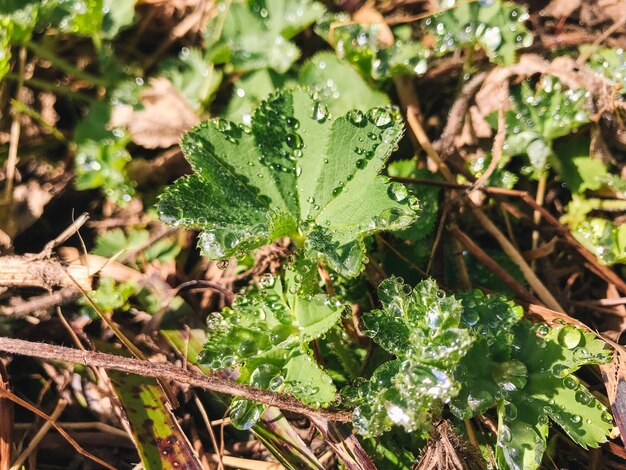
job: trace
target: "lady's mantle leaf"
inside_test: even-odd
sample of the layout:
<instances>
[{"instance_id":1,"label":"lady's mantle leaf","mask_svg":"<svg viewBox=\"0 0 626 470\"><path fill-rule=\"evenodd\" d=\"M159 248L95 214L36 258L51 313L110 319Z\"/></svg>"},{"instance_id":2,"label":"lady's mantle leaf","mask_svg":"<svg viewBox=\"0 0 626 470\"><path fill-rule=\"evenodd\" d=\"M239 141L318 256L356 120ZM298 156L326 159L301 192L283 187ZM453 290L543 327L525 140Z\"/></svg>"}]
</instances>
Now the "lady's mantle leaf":
<instances>
[{"instance_id":1,"label":"lady's mantle leaf","mask_svg":"<svg viewBox=\"0 0 626 470\"><path fill-rule=\"evenodd\" d=\"M339 302L331 300L323 294L302 296L293 275L287 272L284 286L282 280L269 275L261 282L257 291L238 297L231 308L226 308L209 319L207 334L208 338L200 360L213 369L239 367L239 380L257 387L291 392L302 401L316 405L327 405L335 399L335 388L330 377L312 360L307 346L309 342L325 334L339 319L345 307ZM249 420L250 415L260 415L261 405L239 404L236 409L238 415L245 416L251 427L255 420ZM252 407L257 407L256 413Z\"/></svg>"},{"instance_id":2,"label":"lady's mantle leaf","mask_svg":"<svg viewBox=\"0 0 626 470\"><path fill-rule=\"evenodd\" d=\"M433 418L439 414L444 403L457 394L459 386L454 382L451 372L470 347L471 339L468 330L459 328L461 317L461 303L451 296L446 296L432 280L423 281L412 290L398 278L389 278L379 286L379 296L384 309L368 312L363 318L366 332L383 348L396 356L396 360L384 364L375 371L370 381L364 383L354 389L356 407L354 415L354 425L360 433L367 435L378 435L388 430L395 424L404 427L407 431L420 430L423 434L427 434Z\"/></svg>"},{"instance_id":3,"label":"lady's mantle leaf","mask_svg":"<svg viewBox=\"0 0 626 470\"><path fill-rule=\"evenodd\" d=\"M604 362L607 358L603 343L590 334L569 326L550 328L545 325L534 327L527 321L520 320L520 308L500 297L488 296L475 292L463 296L464 318L477 337L472 347L455 370L454 377L462 386L458 395L452 399L450 406L453 413L464 420L483 412L497 404L499 417L497 457L501 468L531 469L539 467L546 445L549 419L554 421L575 441L584 447L594 447L605 440L611 426L609 413L579 382L573 373L583 365Z\"/></svg>"},{"instance_id":4,"label":"lady's mantle leaf","mask_svg":"<svg viewBox=\"0 0 626 470\"><path fill-rule=\"evenodd\" d=\"M399 112L390 107L373 108L367 113L354 111L332 120L323 105L317 102L305 91L295 90L274 94L259 106L252 120L251 129L222 120L204 123L185 135L181 145L196 174L180 179L162 195L159 204L160 217L164 222L202 230L199 244L204 254L213 259L221 259L265 245L278 238L288 236L304 248L307 258L327 260L332 268L349 277L359 273L363 265L363 237L376 231L403 229L415 220L416 199L410 197L405 187L380 177L379 173L403 133Z\"/></svg>"}]
</instances>

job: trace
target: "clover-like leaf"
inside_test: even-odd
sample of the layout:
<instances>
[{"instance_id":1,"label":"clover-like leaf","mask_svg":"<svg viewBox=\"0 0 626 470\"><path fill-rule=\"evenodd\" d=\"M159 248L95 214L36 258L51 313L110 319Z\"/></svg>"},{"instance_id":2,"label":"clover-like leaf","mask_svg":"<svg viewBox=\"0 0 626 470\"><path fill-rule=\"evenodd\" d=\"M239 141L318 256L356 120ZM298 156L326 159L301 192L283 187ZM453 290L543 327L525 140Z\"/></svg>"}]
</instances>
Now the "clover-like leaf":
<instances>
[{"instance_id":1,"label":"clover-like leaf","mask_svg":"<svg viewBox=\"0 0 626 470\"><path fill-rule=\"evenodd\" d=\"M259 106L249 128L223 120L204 123L185 135L181 145L196 174L180 179L161 196L159 204L160 217L165 223L203 230L198 243L204 254L213 259L222 259L265 245L278 238L288 236L303 250L309 259L325 259L333 269L349 277L357 275L363 267L363 236L382 230L396 230L408 226L415 218L415 200L401 184L390 183L378 175L401 136L403 129L398 111L390 107L374 108L367 113L355 111L331 121L324 105L317 102L305 91L295 90L275 94Z\"/></svg>"},{"instance_id":2,"label":"clover-like leaf","mask_svg":"<svg viewBox=\"0 0 626 470\"><path fill-rule=\"evenodd\" d=\"M423 281L412 290L400 278L390 278L381 283L378 294L384 308L364 314L363 319L366 333L384 349L396 356L396 360L385 363L376 370L370 380L359 385L353 393L357 397L353 400L357 405L354 414L354 424L358 431L367 436L378 435L388 430L394 425L402 426L408 431L420 430L423 435L427 435L433 419L440 413L444 403L457 394L459 386L455 383L451 372L468 350L472 340L467 329L460 328L462 304L452 296L446 296L432 280Z\"/></svg>"},{"instance_id":3,"label":"clover-like leaf","mask_svg":"<svg viewBox=\"0 0 626 470\"><path fill-rule=\"evenodd\" d=\"M588 95L587 91L583 89L569 89L564 91L560 81L552 76L544 76L534 91L527 80L511 90L511 109L506 112L506 124L507 134L504 151L508 156L528 155L530 166L522 171L529 173L537 179L547 170L550 161L554 156L553 141L570 133L590 121L584 109L584 102ZM495 128L495 115L491 115L490 118Z\"/></svg>"},{"instance_id":4,"label":"clover-like leaf","mask_svg":"<svg viewBox=\"0 0 626 470\"><path fill-rule=\"evenodd\" d=\"M526 9L509 2L494 0L487 5L486 2L459 2L454 7L428 18L425 23L430 32L436 36L436 42L434 49L440 54L444 54L464 46L472 47L478 45L483 49L492 62L503 64L511 64L515 62L517 49L531 46L534 38L524 25L529 16Z\"/></svg>"},{"instance_id":5,"label":"clover-like leaf","mask_svg":"<svg viewBox=\"0 0 626 470\"><path fill-rule=\"evenodd\" d=\"M382 29L387 27L380 24L361 24L350 21L350 17L345 14L328 14L319 19L315 29L316 33L323 38L333 47L340 58L355 64L365 76L370 76L375 80L383 80L399 74L423 75L427 69L428 50L420 43L396 38L392 45L383 44L380 39Z\"/></svg>"},{"instance_id":6,"label":"clover-like leaf","mask_svg":"<svg viewBox=\"0 0 626 470\"><path fill-rule=\"evenodd\" d=\"M583 447L594 447L605 440L611 428L611 418L606 409L573 375L582 365L603 363L609 358L602 341L597 340L594 335L570 326L551 328L544 324L535 327L520 318L519 308L501 298L475 293L464 297L465 312L478 309L478 316L472 328L476 338L474 345L455 370L454 377L462 386L458 395L452 399L450 406L453 413L459 417L466 419L497 405L499 422L496 458L502 468L523 469L538 468L545 450L549 420L555 422L575 441ZM497 306L498 302L509 305L508 310Z\"/></svg>"},{"instance_id":7,"label":"clover-like leaf","mask_svg":"<svg viewBox=\"0 0 626 470\"><path fill-rule=\"evenodd\" d=\"M335 388L330 378L314 361L307 345L311 341L322 336L336 324L344 309L344 305L336 300L332 300L323 294L302 294L296 276L288 271L284 280L267 274L261 281L257 290L236 298L232 308L227 308L209 317L207 334L208 338L200 360L213 369L239 367L239 380L258 387L290 392L303 401L319 406L328 404L335 399Z\"/></svg>"},{"instance_id":8,"label":"clover-like leaf","mask_svg":"<svg viewBox=\"0 0 626 470\"><path fill-rule=\"evenodd\" d=\"M296 45L288 40L317 20L325 10L322 4L311 0L242 0L230 2L221 2L218 8L223 12L210 22L204 35L208 43L213 45L213 58L215 63L230 63L236 71L246 71L264 68L271 68L280 73L286 72L300 55L300 51Z\"/></svg>"},{"instance_id":9,"label":"clover-like leaf","mask_svg":"<svg viewBox=\"0 0 626 470\"><path fill-rule=\"evenodd\" d=\"M298 80L301 85L306 86L315 92L319 100L326 105L332 116L340 116L353 109L358 109L362 111L366 111L377 106L384 106L390 103L387 95L375 89L369 84L364 79L349 62L340 60L333 52L320 52L305 63L300 70Z\"/></svg>"}]
</instances>

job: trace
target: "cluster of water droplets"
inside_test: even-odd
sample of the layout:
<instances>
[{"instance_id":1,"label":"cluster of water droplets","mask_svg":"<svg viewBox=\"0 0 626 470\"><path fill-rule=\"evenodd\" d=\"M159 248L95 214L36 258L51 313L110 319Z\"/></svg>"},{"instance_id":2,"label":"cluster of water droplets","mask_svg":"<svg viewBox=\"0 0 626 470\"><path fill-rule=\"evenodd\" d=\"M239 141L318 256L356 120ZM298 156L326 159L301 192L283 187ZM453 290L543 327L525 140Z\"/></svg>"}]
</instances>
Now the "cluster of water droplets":
<instances>
[{"instance_id":1,"label":"cluster of water droplets","mask_svg":"<svg viewBox=\"0 0 626 470\"><path fill-rule=\"evenodd\" d=\"M437 40L435 50L441 54L447 53L465 45L480 44L490 56L497 56L499 51L509 42L514 49L529 47L533 41L533 37L526 29L523 23L530 17L524 8L505 3L479 2L466 5L462 12L468 14L469 18L463 17L454 9L443 12L425 20L425 25L435 36ZM498 15L492 13L488 14L481 11L483 9L498 9L502 12Z\"/></svg>"}]
</instances>

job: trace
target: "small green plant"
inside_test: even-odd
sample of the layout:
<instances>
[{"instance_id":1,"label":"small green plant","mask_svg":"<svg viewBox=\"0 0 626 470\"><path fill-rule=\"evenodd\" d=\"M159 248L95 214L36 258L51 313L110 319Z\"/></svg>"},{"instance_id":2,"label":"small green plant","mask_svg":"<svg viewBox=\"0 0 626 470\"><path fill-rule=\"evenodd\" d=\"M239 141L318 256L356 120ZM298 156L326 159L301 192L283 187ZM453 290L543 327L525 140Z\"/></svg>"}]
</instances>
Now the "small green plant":
<instances>
[{"instance_id":1,"label":"small green plant","mask_svg":"<svg viewBox=\"0 0 626 470\"><path fill-rule=\"evenodd\" d=\"M161 196L158 209L161 219L168 224L202 230L199 245L205 255L212 259L224 259L262 246L282 237L289 237L311 261L324 260L336 271L347 276L356 276L362 269L365 255L363 237L379 231L403 229L413 222L418 201L400 184L391 182L378 175L403 133L403 127L396 109L389 107L372 108L368 113L356 110L331 120L325 105L313 99L307 91L297 90L277 93L259 105L249 127L222 120L204 123L185 136L182 146L195 171L193 175L180 179Z\"/></svg>"},{"instance_id":2,"label":"small green plant","mask_svg":"<svg viewBox=\"0 0 626 470\"><path fill-rule=\"evenodd\" d=\"M498 0L476 2L459 2L456 6L425 20L425 24L429 32L435 36L436 42L433 48L436 53L445 54L461 47L471 47L480 46L485 52L491 61L500 64L510 64L515 62L517 50L532 45L533 38L524 25L529 16L525 9L510 2Z\"/></svg>"},{"instance_id":3,"label":"small green plant","mask_svg":"<svg viewBox=\"0 0 626 470\"><path fill-rule=\"evenodd\" d=\"M248 127L220 119L203 124L184 136L183 149L195 172L179 180L159 198L159 215L169 224L200 229L199 246L208 257L219 260L242 254L283 237L290 237L295 258L280 275L265 275L256 288L239 296L232 306L209 317L208 339L200 359L212 369L237 370L237 380L262 388L289 393L316 407L341 404L354 407L353 426L365 437L380 436L398 427L426 439L433 421L449 411L463 420L495 409L498 419L496 455L501 468L538 468L547 443L548 420L552 420L584 448L603 442L611 429L611 416L572 374L582 365L606 362L610 357L603 351L604 343L573 327L535 327L521 319L522 309L503 298L474 291L457 297L443 293L432 280L422 281L414 288L393 277L382 282L377 293L383 308L364 313L361 330L385 351L377 367L343 390L339 401L333 378L354 377L354 371L328 373L318 363L313 349L332 351L344 366L350 363L351 352L360 349L338 324L344 310L341 298L332 299L321 293L316 274L316 263L323 261L343 278L356 277L363 269L366 236L386 229L400 232L416 223L418 201L406 187L378 176L403 131L394 108L376 107L365 113L356 109L332 120L324 106L303 89L275 93L259 105ZM263 413L264 406L237 397L230 406L234 425L249 430ZM434 229L434 219L416 230L415 242L428 235ZM392 165L391 174L413 174L403 161ZM428 206L436 208L436 201L426 192Z\"/></svg>"}]
</instances>

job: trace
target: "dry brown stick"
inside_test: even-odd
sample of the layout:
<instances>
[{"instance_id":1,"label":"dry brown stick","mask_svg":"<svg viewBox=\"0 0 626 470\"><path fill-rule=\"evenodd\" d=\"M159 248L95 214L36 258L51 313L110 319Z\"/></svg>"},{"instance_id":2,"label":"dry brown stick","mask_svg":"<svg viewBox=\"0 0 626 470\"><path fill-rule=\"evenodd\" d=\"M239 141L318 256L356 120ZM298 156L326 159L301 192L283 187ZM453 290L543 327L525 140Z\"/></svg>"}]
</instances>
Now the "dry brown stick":
<instances>
[{"instance_id":1,"label":"dry brown stick","mask_svg":"<svg viewBox=\"0 0 626 470\"><path fill-rule=\"evenodd\" d=\"M0 470L9 470L11 465L11 456L13 445L14 419L14 411L13 404L10 400L4 399L0 399ZM4 364L1 360L0 363L0 387L6 390L10 390L9 377Z\"/></svg>"},{"instance_id":2,"label":"dry brown stick","mask_svg":"<svg viewBox=\"0 0 626 470\"><path fill-rule=\"evenodd\" d=\"M38 430L31 440L27 447L17 458L12 464L12 469L19 469L27 458L29 457L49 431L52 426L58 419L67 405L66 401L60 398L55 408L50 416L50 421L46 421Z\"/></svg>"},{"instance_id":3,"label":"dry brown stick","mask_svg":"<svg viewBox=\"0 0 626 470\"><path fill-rule=\"evenodd\" d=\"M32 298L15 306L0 307L0 316L10 316L18 318L33 314L38 311L46 311L58 305L62 305L74 301L80 297L80 293L73 285L48 294L46 294Z\"/></svg>"},{"instance_id":4,"label":"dry brown stick","mask_svg":"<svg viewBox=\"0 0 626 470\"><path fill-rule=\"evenodd\" d=\"M551 309L564 313L563 309L542 282L533 271L520 253L497 227L484 213L478 206L469 205L475 216L481 224L496 240L505 253L520 269L526 280L542 302Z\"/></svg>"},{"instance_id":5,"label":"dry brown stick","mask_svg":"<svg viewBox=\"0 0 626 470\"><path fill-rule=\"evenodd\" d=\"M522 299L530 303L536 303L537 301L528 290L527 290L483 250L468 236L456 226L452 226L447 228L456 240L457 240L484 265L501 280Z\"/></svg>"},{"instance_id":6,"label":"dry brown stick","mask_svg":"<svg viewBox=\"0 0 626 470\"><path fill-rule=\"evenodd\" d=\"M30 259L26 256L6 256L0 258L0 286L12 288L21 287L39 287L47 290L51 290L56 287L66 287L75 285L75 283L85 289L91 290L92 286L90 277L86 268L78 265L65 267L60 262L53 260L34 260Z\"/></svg>"},{"instance_id":7,"label":"dry brown stick","mask_svg":"<svg viewBox=\"0 0 626 470\"><path fill-rule=\"evenodd\" d=\"M14 107L13 112L13 118L10 130L10 138L8 156L6 166L5 186L2 196L2 204L0 218L0 225L6 229L9 222L13 200L13 194L16 169L18 161L18 150L21 127L21 123L18 111ZM18 79L15 96L19 100L24 80L24 71L26 59L26 49L23 45L20 49L18 59Z\"/></svg>"},{"instance_id":8,"label":"dry brown stick","mask_svg":"<svg viewBox=\"0 0 626 470\"><path fill-rule=\"evenodd\" d=\"M454 139L461 131L465 121L465 117L469 109L471 101L480 88L487 74L485 71L476 75L466 84L457 100L455 101L448 114L448 120L439 141L434 144L434 147L437 148L441 156L444 160L450 155L454 146Z\"/></svg>"},{"instance_id":9,"label":"dry brown stick","mask_svg":"<svg viewBox=\"0 0 626 470\"><path fill-rule=\"evenodd\" d=\"M168 363L158 363L91 351L83 351L66 347L11 338L0 337L0 351L11 354L15 354L55 361L61 361L81 364L86 366L101 367L158 379L169 380L220 393L240 397L296 413L308 416L321 416L327 419L342 422L350 422L352 418L349 411L326 409L317 409L305 405L295 398L289 395L277 393L238 383L215 376L209 376L190 370L185 370Z\"/></svg>"},{"instance_id":10,"label":"dry brown stick","mask_svg":"<svg viewBox=\"0 0 626 470\"><path fill-rule=\"evenodd\" d=\"M58 236L46 244L40 253L30 256L30 259L35 260L42 260L46 258L49 258L54 248L62 244L78 231L87 221L90 217L86 212L82 214Z\"/></svg>"},{"instance_id":11,"label":"dry brown stick","mask_svg":"<svg viewBox=\"0 0 626 470\"><path fill-rule=\"evenodd\" d=\"M74 448L77 452L110 470L116 470L115 468L84 449L61 427L49 416L38 409L34 406L8 391L0 388L0 395L27 409L51 424Z\"/></svg>"}]
</instances>

